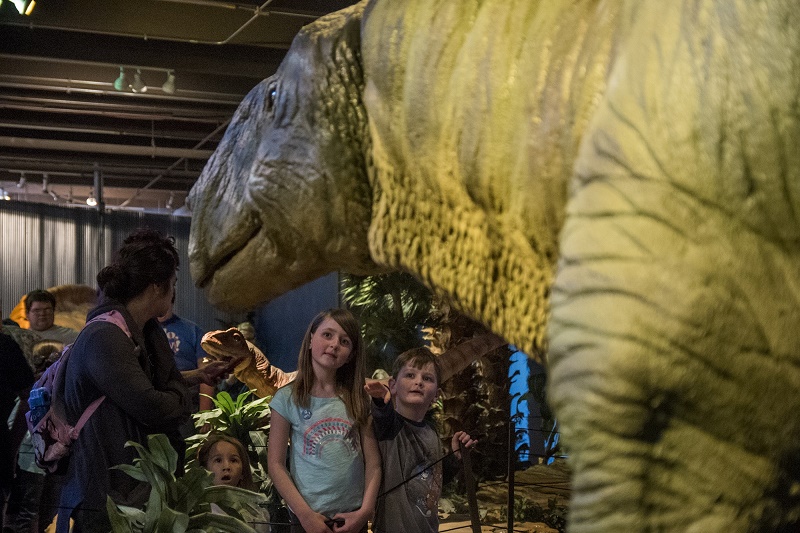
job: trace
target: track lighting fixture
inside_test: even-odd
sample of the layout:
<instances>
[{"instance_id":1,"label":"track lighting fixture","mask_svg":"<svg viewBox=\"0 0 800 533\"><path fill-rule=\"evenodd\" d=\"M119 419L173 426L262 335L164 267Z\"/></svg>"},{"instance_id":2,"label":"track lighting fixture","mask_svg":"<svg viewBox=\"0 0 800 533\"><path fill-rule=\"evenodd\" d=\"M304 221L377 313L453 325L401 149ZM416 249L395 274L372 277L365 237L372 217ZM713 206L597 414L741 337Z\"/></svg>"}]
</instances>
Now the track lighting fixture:
<instances>
[{"instance_id":1,"label":"track lighting fixture","mask_svg":"<svg viewBox=\"0 0 800 533\"><path fill-rule=\"evenodd\" d=\"M97 201L94 195L94 189L91 189L89 197L86 200L86 204L91 207L95 207L97 205Z\"/></svg>"},{"instance_id":2,"label":"track lighting fixture","mask_svg":"<svg viewBox=\"0 0 800 533\"><path fill-rule=\"evenodd\" d=\"M12 199L6 190L2 188L0 188L0 200L9 201Z\"/></svg>"},{"instance_id":3,"label":"track lighting fixture","mask_svg":"<svg viewBox=\"0 0 800 533\"><path fill-rule=\"evenodd\" d=\"M164 94L174 94L176 90L176 77L173 69L166 70L157 68L152 69L132 66L119 66L119 75L113 83L114 90L122 92L130 90L135 93L143 93L147 92L148 88L146 83L142 76L142 70L165 71L168 77L161 87ZM129 83L125 70L127 67L129 70L135 70L133 81Z\"/></svg>"},{"instance_id":4,"label":"track lighting fixture","mask_svg":"<svg viewBox=\"0 0 800 533\"><path fill-rule=\"evenodd\" d=\"M30 15L34 8L36 3L35 0L11 0L11 2L16 8L20 15ZM1 4L3 0L0 0Z\"/></svg>"},{"instance_id":5,"label":"track lighting fixture","mask_svg":"<svg viewBox=\"0 0 800 533\"><path fill-rule=\"evenodd\" d=\"M166 209L172 209L174 201L174 192L170 192L170 193L169 197L165 205Z\"/></svg>"},{"instance_id":6,"label":"track lighting fixture","mask_svg":"<svg viewBox=\"0 0 800 533\"><path fill-rule=\"evenodd\" d=\"M119 76L113 83L114 89L118 91L122 91L126 90L128 86L124 70L124 67L120 67L120 71Z\"/></svg>"},{"instance_id":7,"label":"track lighting fixture","mask_svg":"<svg viewBox=\"0 0 800 533\"><path fill-rule=\"evenodd\" d=\"M21 189L26 187L26 178L24 173L20 173L20 177L18 182L16 185L16 187Z\"/></svg>"},{"instance_id":8,"label":"track lighting fixture","mask_svg":"<svg viewBox=\"0 0 800 533\"><path fill-rule=\"evenodd\" d=\"M167 79L163 85L162 84L162 89L164 93L169 94L174 94L176 89L175 84L175 76L174 72L170 70L168 73Z\"/></svg>"},{"instance_id":9,"label":"track lighting fixture","mask_svg":"<svg viewBox=\"0 0 800 533\"><path fill-rule=\"evenodd\" d=\"M141 69L137 69L135 74L133 83L129 86L131 90L136 93L143 93L147 91L147 85L143 80L141 76Z\"/></svg>"}]
</instances>

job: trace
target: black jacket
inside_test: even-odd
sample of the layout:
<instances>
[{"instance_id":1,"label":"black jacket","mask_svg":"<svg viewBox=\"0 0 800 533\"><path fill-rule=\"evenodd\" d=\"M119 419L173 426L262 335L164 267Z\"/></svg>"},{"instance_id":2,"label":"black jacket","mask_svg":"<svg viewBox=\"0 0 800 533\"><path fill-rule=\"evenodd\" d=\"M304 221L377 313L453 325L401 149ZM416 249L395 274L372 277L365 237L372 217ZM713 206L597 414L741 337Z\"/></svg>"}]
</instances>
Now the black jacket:
<instances>
[{"instance_id":1,"label":"black jacket","mask_svg":"<svg viewBox=\"0 0 800 533\"><path fill-rule=\"evenodd\" d=\"M114 465L132 463L137 454L134 448L124 446L128 440L146 445L148 434L166 433L174 437L178 426L190 416L190 403L187 386L176 367L166 335L155 319L150 320L141 331L124 306L107 298L88 314L87 320L113 309L123 314L131 334L131 339L116 325L106 322L98 322L87 325L74 343L66 371L64 397L68 422L74 425L89 404L104 394L106 398L84 426L78 439L74 444L61 501L58 525L67 524L70 511L79 504L86 514L97 515L98 520L107 524L106 495L110 495L116 503L141 507L146 500L150 486L139 482L119 470L108 470Z\"/></svg>"}]
</instances>

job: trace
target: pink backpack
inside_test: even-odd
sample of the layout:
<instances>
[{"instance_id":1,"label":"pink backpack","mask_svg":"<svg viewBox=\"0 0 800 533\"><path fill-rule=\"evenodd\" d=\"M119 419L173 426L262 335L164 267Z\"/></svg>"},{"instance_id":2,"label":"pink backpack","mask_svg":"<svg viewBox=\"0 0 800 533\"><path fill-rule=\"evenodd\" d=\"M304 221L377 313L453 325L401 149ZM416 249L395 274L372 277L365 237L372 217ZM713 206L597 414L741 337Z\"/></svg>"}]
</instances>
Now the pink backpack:
<instances>
[{"instance_id":1,"label":"pink backpack","mask_svg":"<svg viewBox=\"0 0 800 533\"><path fill-rule=\"evenodd\" d=\"M63 398L66 367L73 343L65 347L57 360L49 366L33 386L31 397L37 396L49 401L49 406L41 419L35 420L36 414L33 408L26 415L27 424L31 435L36 465L50 473L64 471L72 444L77 438L83 426L106 397L102 396L91 403L82 414L74 427L67 423ZM112 310L89 320L86 325L95 322L109 322L118 326L130 339L131 335L123 316L117 311Z\"/></svg>"}]
</instances>

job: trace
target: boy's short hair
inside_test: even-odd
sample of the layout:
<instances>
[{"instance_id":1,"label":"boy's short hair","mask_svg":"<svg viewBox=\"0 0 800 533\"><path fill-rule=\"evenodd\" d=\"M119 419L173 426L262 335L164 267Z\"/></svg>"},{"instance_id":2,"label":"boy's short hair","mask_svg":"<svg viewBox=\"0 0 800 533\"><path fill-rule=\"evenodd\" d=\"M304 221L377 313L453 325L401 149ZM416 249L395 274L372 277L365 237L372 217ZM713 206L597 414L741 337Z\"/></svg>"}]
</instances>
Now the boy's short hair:
<instances>
[{"instance_id":1,"label":"boy's short hair","mask_svg":"<svg viewBox=\"0 0 800 533\"><path fill-rule=\"evenodd\" d=\"M56 299L54 295L48 291L39 289L36 289L26 294L25 301L25 305L24 303L26 313L29 313L33 303L40 302L50 303L54 310L56 306Z\"/></svg>"},{"instance_id":2,"label":"boy's short hair","mask_svg":"<svg viewBox=\"0 0 800 533\"><path fill-rule=\"evenodd\" d=\"M414 368L421 369L425 367L429 363L433 365L436 378L437 386L441 383L441 368L437 356L432 353L427 347L419 347L410 349L400 354L394 361L392 369L392 376L395 380L404 366L409 365Z\"/></svg>"}]
</instances>

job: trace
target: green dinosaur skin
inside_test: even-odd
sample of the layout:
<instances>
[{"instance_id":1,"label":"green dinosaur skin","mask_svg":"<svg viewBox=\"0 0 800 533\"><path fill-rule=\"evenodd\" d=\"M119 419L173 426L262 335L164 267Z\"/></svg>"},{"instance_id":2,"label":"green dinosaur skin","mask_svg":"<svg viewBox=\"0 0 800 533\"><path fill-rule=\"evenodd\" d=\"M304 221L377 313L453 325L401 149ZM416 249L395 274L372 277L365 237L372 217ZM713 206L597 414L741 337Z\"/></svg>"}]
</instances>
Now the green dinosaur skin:
<instances>
[{"instance_id":1,"label":"green dinosaur skin","mask_svg":"<svg viewBox=\"0 0 800 533\"><path fill-rule=\"evenodd\" d=\"M547 348L551 401L560 421L574 474L569 529L576 532L661 531L800 531L800 260L800 8L790 0L555 1L515 0L372 0L311 24L298 37L277 74L252 91L190 196L194 213L190 251L192 271L214 302L225 307L249 307L332 270L404 269L452 297L461 308L525 351Z\"/></svg>"}]
</instances>

